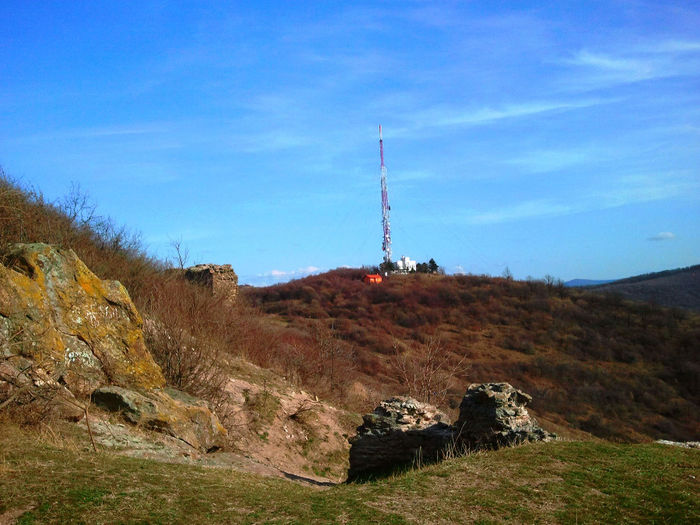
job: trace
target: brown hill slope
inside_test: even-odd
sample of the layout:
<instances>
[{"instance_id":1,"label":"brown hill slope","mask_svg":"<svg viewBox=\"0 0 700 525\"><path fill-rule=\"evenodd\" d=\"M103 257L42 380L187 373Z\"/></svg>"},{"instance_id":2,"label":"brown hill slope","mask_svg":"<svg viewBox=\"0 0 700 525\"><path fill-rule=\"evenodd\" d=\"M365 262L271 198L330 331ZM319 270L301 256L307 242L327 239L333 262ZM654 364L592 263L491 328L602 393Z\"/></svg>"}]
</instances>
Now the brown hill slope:
<instances>
[{"instance_id":1,"label":"brown hill slope","mask_svg":"<svg viewBox=\"0 0 700 525\"><path fill-rule=\"evenodd\" d=\"M311 344L305 347L305 359L288 363L295 372L286 381L273 371L259 368L249 362L287 372L278 356L285 356L286 344L279 336L277 327L243 304L230 304L225 297L212 295L208 290L183 280L178 272L165 271L169 265L147 255L137 238L95 214L95 208L77 191L56 203L47 202L39 192L23 187L4 176L0 168L0 263L6 262L17 242L41 242L72 249L100 278L115 279L126 285L130 296L144 320L145 345L163 370L168 385L206 400L229 432L228 450L246 455L246 464L257 461L276 471L307 477L342 479L347 468L347 435L359 424L360 418L319 401L313 394L302 392L300 387L322 393L324 376L315 370L317 348ZM14 395L0 379L0 419L9 418L23 424L47 423L45 411L31 410L33 405ZM152 447L136 435L134 442L126 431L117 440L112 427L100 424L107 443L133 442L135 454ZM13 348L20 333L10 330L0 313L0 337ZM0 351L0 368L7 372L6 362L13 354ZM103 442L96 429L97 445ZM0 295L8 291L0 286ZM165 456L175 451L164 451Z\"/></svg>"},{"instance_id":2,"label":"brown hill slope","mask_svg":"<svg viewBox=\"0 0 700 525\"><path fill-rule=\"evenodd\" d=\"M686 268L654 273L637 276L594 287L597 292L618 294L626 299L649 302L663 306L685 308L700 311L700 264Z\"/></svg>"},{"instance_id":3,"label":"brown hill slope","mask_svg":"<svg viewBox=\"0 0 700 525\"><path fill-rule=\"evenodd\" d=\"M453 409L468 382L507 381L534 395L534 412L556 423L591 432L602 437L627 440L655 438L696 439L699 433L700 317L684 311L667 309L647 304L626 302L618 297L585 292L536 281L521 282L480 276L407 275L391 277L380 286L361 283L362 270L339 270L272 287L246 289L245 297L269 316L268 322L279 330L278 351L302 346L305 337L333 337L327 352L318 355L320 375L331 376L327 394L359 407L364 399L369 404L390 393L406 391L440 402L442 384L449 384L444 403Z\"/></svg>"}]
</instances>

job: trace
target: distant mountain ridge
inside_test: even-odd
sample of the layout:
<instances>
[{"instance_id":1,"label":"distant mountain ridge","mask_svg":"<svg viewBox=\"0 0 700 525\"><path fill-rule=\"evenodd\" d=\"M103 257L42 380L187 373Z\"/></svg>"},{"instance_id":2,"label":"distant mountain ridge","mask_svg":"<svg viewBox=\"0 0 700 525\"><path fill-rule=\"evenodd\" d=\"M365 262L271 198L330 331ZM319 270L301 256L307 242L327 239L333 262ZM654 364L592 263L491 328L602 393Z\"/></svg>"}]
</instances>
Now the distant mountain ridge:
<instances>
[{"instance_id":1,"label":"distant mountain ridge","mask_svg":"<svg viewBox=\"0 0 700 525\"><path fill-rule=\"evenodd\" d=\"M649 302L663 306L684 308L700 311L700 265L693 266L635 276L603 284L590 286L591 290L595 291L616 293L627 299Z\"/></svg>"},{"instance_id":2,"label":"distant mountain ridge","mask_svg":"<svg viewBox=\"0 0 700 525\"><path fill-rule=\"evenodd\" d=\"M565 286L570 287L583 287L594 286L614 282L614 280L601 280L579 279L574 279L564 283Z\"/></svg>"}]
</instances>

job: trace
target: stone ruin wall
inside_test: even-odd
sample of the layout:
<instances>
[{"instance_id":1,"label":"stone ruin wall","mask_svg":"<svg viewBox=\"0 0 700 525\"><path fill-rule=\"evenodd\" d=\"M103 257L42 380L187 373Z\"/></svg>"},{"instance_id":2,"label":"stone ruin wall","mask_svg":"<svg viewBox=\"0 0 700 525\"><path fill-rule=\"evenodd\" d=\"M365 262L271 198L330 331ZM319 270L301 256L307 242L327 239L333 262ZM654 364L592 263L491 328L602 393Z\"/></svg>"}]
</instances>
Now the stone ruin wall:
<instances>
[{"instance_id":1,"label":"stone ruin wall","mask_svg":"<svg viewBox=\"0 0 700 525\"><path fill-rule=\"evenodd\" d=\"M230 300L235 300L238 294L238 278L231 265L200 264L187 269L184 274L186 279L208 289L214 296L223 296Z\"/></svg>"}]
</instances>

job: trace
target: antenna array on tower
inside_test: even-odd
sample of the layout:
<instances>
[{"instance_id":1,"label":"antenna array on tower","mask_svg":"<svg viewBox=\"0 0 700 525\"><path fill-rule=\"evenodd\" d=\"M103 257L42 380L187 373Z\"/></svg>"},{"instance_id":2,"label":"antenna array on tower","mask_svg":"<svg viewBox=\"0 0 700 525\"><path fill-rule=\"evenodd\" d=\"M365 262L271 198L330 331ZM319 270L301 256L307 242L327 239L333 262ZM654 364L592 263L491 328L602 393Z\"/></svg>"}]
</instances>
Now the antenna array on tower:
<instances>
[{"instance_id":1,"label":"antenna array on tower","mask_svg":"<svg viewBox=\"0 0 700 525\"><path fill-rule=\"evenodd\" d=\"M379 124L379 135L380 155L381 189L382 211L382 222L383 232L382 249L384 252L384 263L391 263L391 236L389 215L390 209L388 200L387 181L387 170L384 161L382 130L382 126Z\"/></svg>"}]
</instances>

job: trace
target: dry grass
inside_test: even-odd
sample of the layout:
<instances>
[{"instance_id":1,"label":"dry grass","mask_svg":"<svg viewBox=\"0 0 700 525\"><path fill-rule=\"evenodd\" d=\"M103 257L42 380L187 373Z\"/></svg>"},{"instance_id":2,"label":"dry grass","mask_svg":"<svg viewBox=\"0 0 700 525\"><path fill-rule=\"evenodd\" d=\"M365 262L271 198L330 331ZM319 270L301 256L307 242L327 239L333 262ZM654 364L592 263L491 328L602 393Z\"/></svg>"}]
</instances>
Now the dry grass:
<instances>
[{"instance_id":1,"label":"dry grass","mask_svg":"<svg viewBox=\"0 0 700 525\"><path fill-rule=\"evenodd\" d=\"M94 454L46 443L9 425L0 428L0 516L18 515L20 523L115 523L115 518L124 523L458 523L512 522L523 523L610 523L631 522L690 523L700 521L699 487L695 474L700 468L698 451L658 445L618 445L576 442L537 444L476 454L364 484L338 485L325 491L276 478L267 478L220 468L205 468Z\"/></svg>"}]
</instances>

